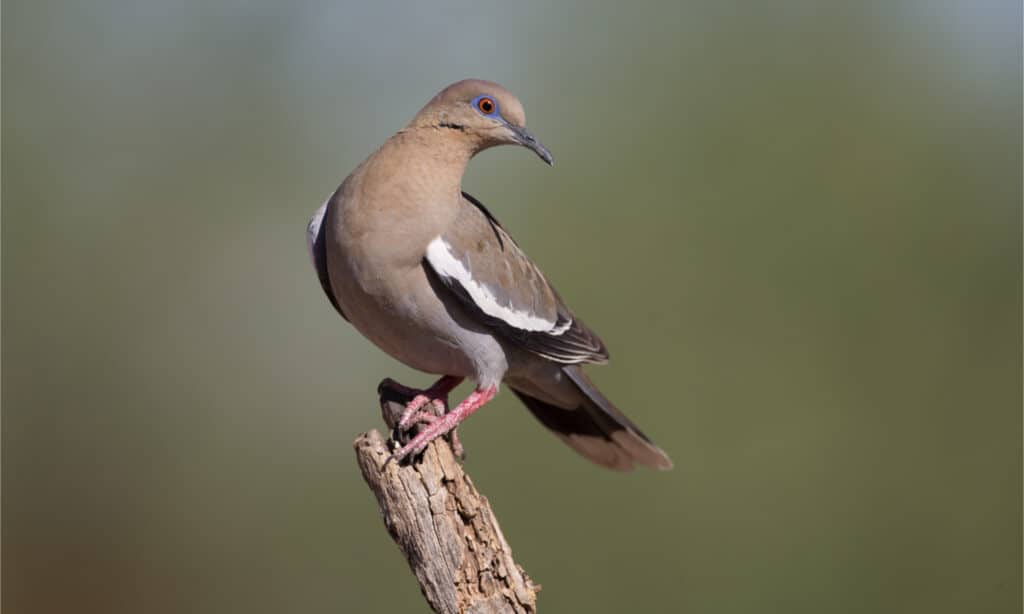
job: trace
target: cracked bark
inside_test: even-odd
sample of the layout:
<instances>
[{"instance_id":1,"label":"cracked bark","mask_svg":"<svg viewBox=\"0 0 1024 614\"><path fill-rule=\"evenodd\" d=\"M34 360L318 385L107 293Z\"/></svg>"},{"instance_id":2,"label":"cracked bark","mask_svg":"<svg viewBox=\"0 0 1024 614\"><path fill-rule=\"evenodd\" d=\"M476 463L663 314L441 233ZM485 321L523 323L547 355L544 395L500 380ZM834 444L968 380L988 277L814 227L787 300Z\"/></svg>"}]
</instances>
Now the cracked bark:
<instances>
[{"instance_id":1,"label":"cracked bark","mask_svg":"<svg viewBox=\"0 0 1024 614\"><path fill-rule=\"evenodd\" d=\"M479 493L456 459L447 438L440 438L431 443L416 462L401 466L394 462L385 464L390 453L386 439L375 430L359 436L354 443L358 463L364 479L376 497L388 532L399 547L420 585L421 591L433 610L439 613L503 614L536 613L536 592L540 589L512 558L511 550L485 497ZM380 392L381 407L385 422L392 430L408 398L399 391L382 385Z\"/></svg>"}]
</instances>

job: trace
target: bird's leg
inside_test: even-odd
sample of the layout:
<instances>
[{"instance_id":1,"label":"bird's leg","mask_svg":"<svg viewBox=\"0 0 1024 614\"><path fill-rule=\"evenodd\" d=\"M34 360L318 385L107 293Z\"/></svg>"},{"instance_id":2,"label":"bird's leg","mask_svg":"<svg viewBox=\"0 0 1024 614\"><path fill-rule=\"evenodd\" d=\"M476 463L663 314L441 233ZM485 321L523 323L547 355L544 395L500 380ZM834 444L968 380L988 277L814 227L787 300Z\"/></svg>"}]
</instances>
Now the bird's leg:
<instances>
[{"instance_id":1,"label":"bird's leg","mask_svg":"<svg viewBox=\"0 0 1024 614\"><path fill-rule=\"evenodd\" d=\"M417 412L410 421L409 429L418 424L431 424L437 420L443 415L447 408L442 408L439 414L435 415L429 412L423 411ZM465 459L465 452L458 435L457 427L445 434L451 445L454 455L459 459ZM436 400L434 406L439 406Z\"/></svg>"},{"instance_id":2,"label":"bird's leg","mask_svg":"<svg viewBox=\"0 0 1024 614\"><path fill-rule=\"evenodd\" d=\"M408 402L397 425L397 430L401 432L407 431L416 424L432 422L436 416L442 416L447 410L447 395L463 381L464 377L450 376L445 375L427 389L421 391L404 386L389 379L382 383L396 389L413 398ZM437 410L433 413L420 410L429 403Z\"/></svg>"},{"instance_id":3,"label":"bird's leg","mask_svg":"<svg viewBox=\"0 0 1024 614\"><path fill-rule=\"evenodd\" d=\"M451 411L430 421L411 441L393 453L390 459L400 461L410 455L422 452L431 441L454 430L462 421L492 399L497 391L497 386L491 386L486 388L477 388L470 395ZM453 447L457 447L460 453L462 445L453 442Z\"/></svg>"}]
</instances>

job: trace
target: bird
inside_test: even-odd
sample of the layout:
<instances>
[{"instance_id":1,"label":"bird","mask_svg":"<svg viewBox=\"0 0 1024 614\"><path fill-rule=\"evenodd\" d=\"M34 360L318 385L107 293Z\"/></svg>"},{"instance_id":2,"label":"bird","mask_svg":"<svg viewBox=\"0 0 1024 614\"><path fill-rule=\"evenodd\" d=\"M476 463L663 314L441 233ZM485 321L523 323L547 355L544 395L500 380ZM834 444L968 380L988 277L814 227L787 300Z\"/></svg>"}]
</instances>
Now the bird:
<instances>
[{"instance_id":1,"label":"bird","mask_svg":"<svg viewBox=\"0 0 1024 614\"><path fill-rule=\"evenodd\" d=\"M424 390L400 386L411 395L396 429L407 437L403 446L396 444L391 459L401 462L420 454L433 439L445 435L455 437L458 424L493 399L504 383L541 423L586 459L609 469L627 471L638 465L669 470L673 461L595 387L582 366L607 363L610 355L600 337L572 312L549 281L483 203L462 189L462 178L471 159L480 152L503 144L525 147L551 166L552 154L527 130L524 109L518 98L496 82L469 78L447 86L427 102L411 121L355 168L314 214L307 225L307 246L323 292L338 313L381 350L413 369L441 377ZM472 392L453 408L448 408L448 394L467 378L476 383ZM461 456L461 442L452 441Z\"/></svg>"}]
</instances>

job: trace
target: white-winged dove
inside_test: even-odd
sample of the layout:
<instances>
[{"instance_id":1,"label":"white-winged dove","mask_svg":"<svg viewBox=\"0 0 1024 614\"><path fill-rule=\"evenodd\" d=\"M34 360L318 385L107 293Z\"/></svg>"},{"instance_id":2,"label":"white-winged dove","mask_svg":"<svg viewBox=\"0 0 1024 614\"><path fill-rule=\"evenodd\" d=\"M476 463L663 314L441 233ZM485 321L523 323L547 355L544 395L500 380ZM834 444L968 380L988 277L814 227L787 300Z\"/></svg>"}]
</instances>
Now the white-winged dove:
<instances>
[{"instance_id":1,"label":"white-winged dove","mask_svg":"<svg viewBox=\"0 0 1024 614\"><path fill-rule=\"evenodd\" d=\"M405 432L417 424L427 424L392 456L399 460L423 450L431 440L452 431L465 418L493 398L503 380L541 422L574 449L593 462L616 470L629 470L636 463L667 470L672 461L599 391L581 369L584 363L606 364L609 356L601 339L571 312L548 281L482 203L461 190L461 181L470 158L486 148L508 144L525 146L550 164L552 155L527 130L520 100L496 83L465 79L442 90L402 129L359 165L312 217L307 230L309 247L322 287L338 312L378 347L412 368L443 376L430 388L415 391L398 427ZM438 416L423 409L428 403L447 411L447 394L467 377L476 381L476 389L453 409Z\"/></svg>"}]
</instances>

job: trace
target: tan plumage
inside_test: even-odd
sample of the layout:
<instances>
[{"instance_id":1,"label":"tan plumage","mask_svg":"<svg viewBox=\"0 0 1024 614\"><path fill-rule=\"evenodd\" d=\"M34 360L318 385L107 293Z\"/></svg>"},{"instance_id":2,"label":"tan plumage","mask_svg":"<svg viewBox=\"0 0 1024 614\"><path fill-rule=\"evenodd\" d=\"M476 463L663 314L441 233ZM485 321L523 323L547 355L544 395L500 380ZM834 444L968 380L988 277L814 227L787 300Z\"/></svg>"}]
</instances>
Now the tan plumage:
<instances>
[{"instance_id":1,"label":"tan plumage","mask_svg":"<svg viewBox=\"0 0 1024 614\"><path fill-rule=\"evenodd\" d=\"M520 101L499 85L485 81L467 79L442 90L411 121L350 174L311 222L308 230L314 264L330 301L362 334L393 357L414 368L433 374L474 378L479 392L492 391L506 380L535 415L577 451L597 463L616 469L630 469L634 462L668 469L672 462L596 390L578 364L608 360L603 342L569 310L545 277L480 202L461 191L461 178L470 159L481 150L503 144L525 145L550 163L550 155L525 129L525 117ZM491 397L484 394L477 405L453 409L449 429Z\"/></svg>"}]
</instances>

